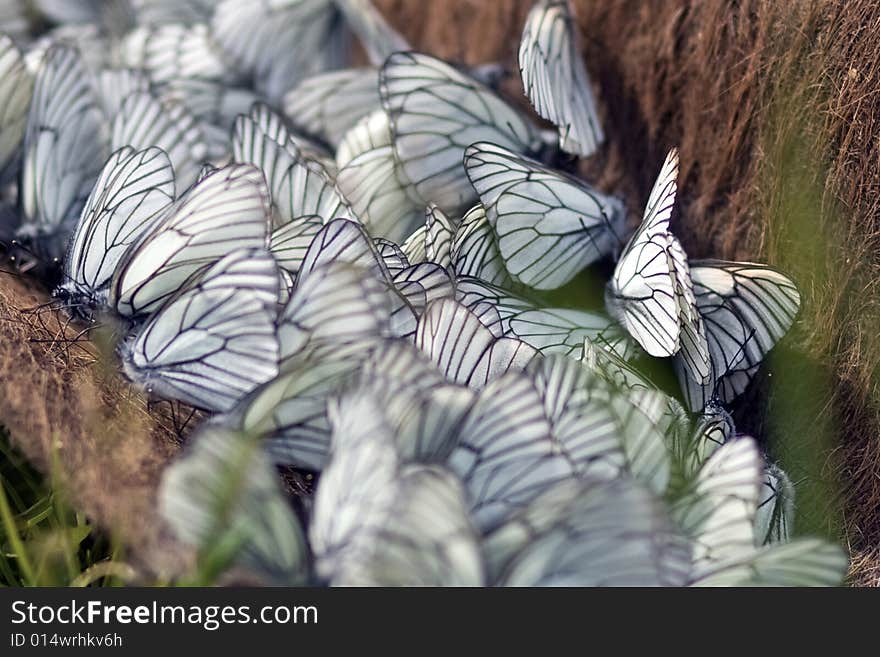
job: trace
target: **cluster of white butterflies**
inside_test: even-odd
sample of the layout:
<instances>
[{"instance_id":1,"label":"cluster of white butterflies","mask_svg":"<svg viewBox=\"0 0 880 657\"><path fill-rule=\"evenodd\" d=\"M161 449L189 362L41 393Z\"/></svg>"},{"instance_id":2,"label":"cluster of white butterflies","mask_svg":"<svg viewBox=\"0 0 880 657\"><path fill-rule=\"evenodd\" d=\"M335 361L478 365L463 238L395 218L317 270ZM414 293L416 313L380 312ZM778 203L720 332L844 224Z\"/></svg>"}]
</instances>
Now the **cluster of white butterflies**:
<instances>
[{"instance_id":1,"label":"cluster of white butterflies","mask_svg":"<svg viewBox=\"0 0 880 657\"><path fill-rule=\"evenodd\" d=\"M588 157L604 141L568 2L540 0L528 16L518 56L524 87L536 112L558 128L544 131L492 89L499 67L461 68L412 50L366 0L115 0L31 0L28 13L3 4L0 43L0 173L4 187L3 233L64 266L55 296L80 319L115 318L123 330L119 350L125 375L155 396L182 401L213 413L164 477L160 511L180 539L205 552L223 545L233 565L270 583L355 585L835 585L848 565L841 549L815 538L790 539L794 487L779 467L767 465L753 438L738 436L724 407L743 392L763 359L794 322L800 299L793 282L761 264L689 260L670 229L678 175L677 154L671 151L651 192L641 224L626 243L624 203L548 165L552 152ZM617 259L606 293L606 311L548 307L538 300L601 259ZM277 464L321 473L303 519L292 512L274 469ZM631 363L647 356L673 359L685 404L660 390ZM373 65L344 69L352 33ZM58 26L34 40L28 37L34 9Z\"/></svg>"}]
</instances>

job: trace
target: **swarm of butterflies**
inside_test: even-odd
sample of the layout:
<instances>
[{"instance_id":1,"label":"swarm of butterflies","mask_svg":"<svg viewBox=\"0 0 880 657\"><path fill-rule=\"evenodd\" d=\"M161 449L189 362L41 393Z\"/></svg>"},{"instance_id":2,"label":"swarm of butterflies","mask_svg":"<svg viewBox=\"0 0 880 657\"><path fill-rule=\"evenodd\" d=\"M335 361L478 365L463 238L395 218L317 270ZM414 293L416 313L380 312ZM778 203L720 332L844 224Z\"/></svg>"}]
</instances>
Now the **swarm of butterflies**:
<instances>
[{"instance_id":1,"label":"swarm of butterflies","mask_svg":"<svg viewBox=\"0 0 880 657\"><path fill-rule=\"evenodd\" d=\"M413 50L367 0L30 0L0 4L0 145L3 237L25 270L56 272L55 299L77 320L113 325L123 374L154 397L185 402L210 414L164 477L158 504L176 537L204 554L221 550L229 567L271 584L523 586L551 585L837 585L848 569L840 548L815 538L792 538L793 484L750 437L737 434L728 409L799 313L799 291L784 274L761 264L689 259L669 226L677 192L678 156L673 149L661 167L639 226L628 235L624 202L559 169L594 153L604 141L569 2L538 0L527 17L518 54L524 91L546 130L496 91L504 66L464 68ZM611 272L602 308L555 307L542 299L602 263ZM278 465L316 474L315 494L295 511L281 488ZM669 358L682 390L674 395L655 384L639 364ZM349 69L355 47L369 64Z\"/></svg>"}]
</instances>

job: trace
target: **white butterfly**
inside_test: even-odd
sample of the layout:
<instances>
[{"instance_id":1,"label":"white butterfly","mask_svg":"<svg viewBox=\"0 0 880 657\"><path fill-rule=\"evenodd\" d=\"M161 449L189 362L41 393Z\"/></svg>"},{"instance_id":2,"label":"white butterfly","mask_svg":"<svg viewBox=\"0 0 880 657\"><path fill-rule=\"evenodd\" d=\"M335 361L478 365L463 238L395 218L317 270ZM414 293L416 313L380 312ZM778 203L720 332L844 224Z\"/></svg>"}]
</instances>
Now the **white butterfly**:
<instances>
[{"instance_id":1,"label":"white butterfly","mask_svg":"<svg viewBox=\"0 0 880 657\"><path fill-rule=\"evenodd\" d=\"M464 306L451 299L442 299L431 303L419 321L415 340L417 345L445 374L450 381L477 389L483 388L491 381L511 369L522 369L537 356L538 352L531 346L515 338L494 336L490 330L483 325L478 317Z\"/></svg>"},{"instance_id":2,"label":"white butterfly","mask_svg":"<svg viewBox=\"0 0 880 657\"><path fill-rule=\"evenodd\" d=\"M481 585L483 581L482 560L476 535L468 520L461 483L448 472L436 466L404 465L396 450L393 430L384 422L378 403L367 394L348 395L330 407L333 438L331 458L318 486L309 534L319 576L335 585Z\"/></svg>"},{"instance_id":3,"label":"white butterfly","mask_svg":"<svg viewBox=\"0 0 880 657\"><path fill-rule=\"evenodd\" d=\"M496 235L488 220L486 211L482 205L477 205L466 213L455 231L450 249L450 264L457 277L471 277L492 285L510 287L512 281L499 251Z\"/></svg>"},{"instance_id":4,"label":"white butterfly","mask_svg":"<svg viewBox=\"0 0 880 657\"><path fill-rule=\"evenodd\" d=\"M542 166L537 162L494 144L482 142L471 145L465 150L465 169L486 210L486 215L497 236L498 247L507 269L516 280L537 289L552 289L564 285L585 267L614 250L622 233L625 212L622 204L618 199L599 193L581 182Z\"/></svg>"},{"instance_id":5,"label":"white butterfly","mask_svg":"<svg viewBox=\"0 0 880 657\"><path fill-rule=\"evenodd\" d=\"M492 142L517 152L530 153L540 148L541 140L535 128L515 110L486 86L442 61L424 54L408 52L392 54L380 71L380 89L383 105L390 119L394 151L402 171L402 182L410 187L423 206L433 202L445 212L454 215L473 205L475 196L462 166L464 151L470 144L480 141Z\"/></svg>"},{"instance_id":6,"label":"white butterfly","mask_svg":"<svg viewBox=\"0 0 880 657\"><path fill-rule=\"evenodd\" d=\"M126 249L154 226L174 200L175 182L172 164L163 150L154 147L139 151L127 146L113 153L101 173L86 203L72 237L64 262L64 281L55 292L55 296L63 300L74 314L83 318L90 318L95 310L107 304L111 279Z\"/></svg>"},{"instance_id":7,"label":"white butterfly","mask_svg":"<svg viewBox=\"0 0 880 657\"><path fill-rule=\"evenodd\" d=\"M224 0L216 6L211 23L211 35L224 53L241 73L253 77L255 89L270 102L280 102L286 92L309 73L319 72L313 68L321 59L320 54L333 39L332 35L336 27L336 6L326 0L280 0L270 3L262 2L256 3L245 0Z\"/></svg>"},{"instance_id":8,"label":"white butterfly","mask_svg":"<svg viewBox=\"0 0 880 657\"><path fill-rule=\"evenodd\" d=\"M34 84L33 78L27 70L20 52L10 37L0 33L0 151L0 183L15 176L21 154L21 148L28 119L28 112Z\"/></svg>"},{"instance_id":9,"label":"white butterfly","mask_svg":"<svg viewBox=\"0 0 880 657\"><path fill-rule=\"evenodd\" d=\"M23 169L20 187L23 224L19 231L21 237L36 241L38 248L50 255L58 256L62 254L67 235L80 212L106 158L107 140L103 117L89 74L75 49L60 45L49 48L37 75L25 132Z\"/></svg>"},{"instance_id":10,"label":"white butterfly","mask_svg":"<svg viewBox=\"0 0 880 657\"><path fill-rule=\"evenodd\" d=\"M117 267L111 284L109 300L111 306L119 315L136 318L154 311L183 285L190 276L203 266L214 262L236 248L264 248L268 247L269 213L269 195L262 173L251 165L232 165L209 174L171 206L157 223L138 240L130 245Z\"/></svg>"},{"instance_id":11,"label":"white butterfly","mask_svg":"<svg viewBox=\"0 0 880 657\"><path fill-rule=\"evenodd\" d=\"M185 454L165 470L159 490L159 512L179 540L196 548L201 558L232 561L248 577L256 575L262 582L275 585L304 585L309 577L308 549L304 533L277 480L277 474L253 437L209 424L190 437Z\"/></svg>"},{"instance_id":12,"label":"white butterfly","mask_svg":"<svg viewBox=\"0 0 880 657\"><path fill-rule=\"evenodd\" d=\"M457 443L459 430L464 417L474 401L475 393L468 388L450 383L429 359L410 343L400 340L386 340L376 346L363 364L356 380L350 387L354 394L367 393L380 405L381 412L394 435L398 452L403 459L421 462L443 463Z\"/></svg>"},{"instance_id":13,"label":"white butterfly","mask_svg":"<svg viewBox=\"0 0 880 657\"><path fill-rule=\"evenodd\" d=\"M363 118L345 134L337 150L336 162L339 169L337 183L341 191L350 202L355 213L369 228L373 235L399 241L411 231L423 217L424 207L417 199L413 199L402 181L400 166L395 157L389 120L385 111L380 109Z\"/></svg>"},{"instance_id":14,"label":"white butterfly","mask_svg":"<svg viewBox=\"0 0 880 657\"><path fill-rule=\"evenodd\" d=\"M178 399L197 407L213 411L228 411L250 391L274 377L278 373L279 345L275 324L279 281L276 262L264 249L243 248L234 251L194 277L152 315L136 335L126 340L120 347L125 374L133 381L141 385L151 394L168 399Z\"/></svg>"},{"instance_id":15,"label":"white butterfly","mask_svg":"<svg viewBox=\"0 0 880 657\"><path fill-rule=\"evenodd\" d=\"M678 523L693 540L694 551L689 583L693 586L834 586L840 584L847 570L849 560L839 547L817 539L799 539L786 543L760 546L765 537L756 535L758 507L764 497L762 491L765 474L763 461L753 440L749 438L737 438L722 445L710 456L687 492L674 503L673 512Z\"/></svg>"},{"instance_id":16,"label":"white butterfly","mask_svg":"<svg viewBox=\"0 0 880 657\"><path fill-rule=\"evenodd\" d=\"M618 437L618 427L607 404L593 402L591 389L578 386L584 379L571 376L572 370L565 365L580 366L577 362L558 358L547 365L535 379L522 372L511 371L490 382L479 394L461 429L459 442L450 459L449 465L465 482L474 523L484 532L496 527L514 512L557 483L591 472L606 478L618 475L626 463Z\"/></svg>"},{"instance_id":17,"label":"white butterfly","mask_svg":"<svg viewBox=\"0 0 880 657\"><path fill-rule=\"evenodd\" d=\"M663 506L641 486L625 476L611 481L584 479L566 479L552 486L535 498L523 509L488 535L483 543L492 582L506 586L680 586L686 582L690 561L689 546L671 522Z\"/></svg>"},{"instance_id":18,"label":"white butterfly","mask_svg":"<svg viewBox=\"0 0 880 657\"><path fill-rule=\"evenodd\" d=\"M275 210L275 223L276 227L304 217L320 217L324 223L336 218L355 218L354 214L347 201L336 187L329 173L320 161L320 156L312 143L293 135L286 127L281 118L263 104L255 105L248 116L239 116L235 122L232 143L233 159L238 162L253 164L260 168L267 180Z\"/></svg>"},{"instance_id":19,"label":"white butterfly","mask_svg":"<svg viewBox=\"0 0 880 657\"><path fill-rule=\"evenodd\" d=\"M336 149L345 135L359 120L377 110L381 110L381 100L379 94L379 73L377 68L363 67L322 73L306 78L285 94L283 105L285 115L298 127L307 134L318 137Z\"/></svg>"},{"instance_id":20,"label":"white butterfly","mask_svg":"<svg viewBox=\"0 0 880 657\"><path fill-rule=\"evenodd\" d=\"M743 392L767 354L792 326L800 307L800 295L794 283L782 273L765 265L719 261L696 261L691 266L696 306L702 318L708 346L710 374L704 383L696 380L682 363L676 361L676 369L688 404L692 410L699 411L713 398L722 403L729 403Z\"/></svg>"},{"instance_id":21,"label":"white butterfly","mask_svg":"<svg viewBox=\"0 0 880 657\"><path fill-rule=\"evenodd\" d=\"M187 190L198 178L203 161L207 155L201 131L195 119L182 105L164 104L149 92L138 91L124 99L113 122L111 138L111 149L115 151L127 145L139 150L155 146L165 151L173 165L177 187L181 190Z\"/></svg>"},{"instance_id":22,"label":"white butterfly","mask_svg":"<svg viewBox=\"0 0 880 657\"><path fill-rule=\"evenodd\" d=\"M589 157L604 140L604 135L597 113L577 34L577 26L569 0L539 0L532 8L526 20L518 55L524 90L538 114L558 126L560 147L565 151L583 157Z\"/></svg>"},{"instance_id":23,"label":"white butterfly","mask_svg":"<svg viewBox=\"0 0 880 657\"><path fill-rule=\"evenodd\" d=\"M682 350L680 360L694 379L703 383L709 379L709 354L701 317L696 308L686 254L668 228L677 190L678 155L676 150L671 150L667 157L650 195L642 223L625 247L606 290L606 305L610 313L621 322L630 334L650 355L660 357L672 356Z\"/></svg>"}]
</instances>

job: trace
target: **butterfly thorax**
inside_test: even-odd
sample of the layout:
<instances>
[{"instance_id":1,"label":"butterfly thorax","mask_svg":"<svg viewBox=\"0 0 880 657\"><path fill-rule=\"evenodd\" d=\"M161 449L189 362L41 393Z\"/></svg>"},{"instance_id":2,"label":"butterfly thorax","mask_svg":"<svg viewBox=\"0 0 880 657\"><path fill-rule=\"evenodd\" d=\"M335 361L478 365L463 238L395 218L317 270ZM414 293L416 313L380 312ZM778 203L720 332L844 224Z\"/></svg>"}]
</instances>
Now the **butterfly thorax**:
<instances>
[{"instance_id":1,"label":"butterfly thorax","mask_svg":"<svg viewBox=\"0 0 880 657\"><path fill-rule=\"evenodd\" d=\"M53 290L52 296L62 302L66 311L74 318L82 321L93 322L99 308L107 305L107 290L97 291L76 281L66 281Z\"/></svg>"}]
</instances>

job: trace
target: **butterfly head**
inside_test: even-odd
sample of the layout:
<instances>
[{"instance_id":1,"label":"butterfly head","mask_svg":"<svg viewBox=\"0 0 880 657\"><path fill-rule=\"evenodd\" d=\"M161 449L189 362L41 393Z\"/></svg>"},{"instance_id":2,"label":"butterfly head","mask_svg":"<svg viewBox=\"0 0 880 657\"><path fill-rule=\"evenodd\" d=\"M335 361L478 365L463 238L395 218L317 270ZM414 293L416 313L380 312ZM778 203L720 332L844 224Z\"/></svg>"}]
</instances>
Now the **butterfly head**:
<instances>
[{"instance_id":1,"label":"butterfly head","mask_svg":"<svg viewBox=\"0 0 880 657\"><path fill-rule=\"evenodd\" d=\"M53 290L52 296L60 302L64 308L74 319L91 323L95 321L96 314L101 302L92 291L81 289L74 281L65 281Z\"/></svg>"}]
</instances>

